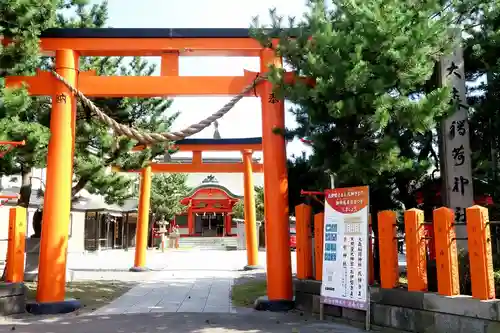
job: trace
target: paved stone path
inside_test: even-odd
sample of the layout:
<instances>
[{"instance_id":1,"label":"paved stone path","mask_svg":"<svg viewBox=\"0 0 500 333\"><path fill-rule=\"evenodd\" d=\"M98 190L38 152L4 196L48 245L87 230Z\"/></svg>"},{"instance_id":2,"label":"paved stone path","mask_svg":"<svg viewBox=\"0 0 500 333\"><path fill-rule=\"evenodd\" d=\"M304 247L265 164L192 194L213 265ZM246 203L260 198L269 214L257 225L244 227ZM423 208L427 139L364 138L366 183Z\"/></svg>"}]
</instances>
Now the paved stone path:
<instances>
[{"instance_id":1,"label":"paved stone path","mask_svg":"<svg viewBox=\"0 0 500 333\"><path fill-rule=\"evenodd\" d=\"M104 255L109 260L113 261L112 268L117 271L95 272L85 269L87 265L80 262L81 273L76 276L82 279L101 279L108 280L112 277L119 280L127 280L140 281L139 285L106 306L90 314L71 314L56 316L32 316L16 319L4 319L0 324L0 332L35 333L43 332L60 333L86 333L90 332L109 333L147 333L151 332L202 333L328 333L360 333L365 331L358 329L325 321L319 322L316 318L298 313L290 313L284 314L256 311L252 309L232 307L230 300L231 287L235 279L243 274L241 270L246 261L245 251L173 251L165 253L148 253L148 260L157 271L141 273L125 272L131 258L130 254ZM259 252L260 263L265 267L265 252ZM106 267L104 258L100 256L98 267ZM292 252L292 270L295 271L295 254ZM74 260L73 268L79 269Z\"/></svg>"},{"instance_id":2,"label":"paved stone path","mask_svg":"<svg viewBox=\"0 0 500 333\"><path fill-rule=\"evenodd\" d=\"M180 252L171 252L163 254L165 267L162 271L157 273L147 281L135 287L108 305L95 311L92 315L142 313L153 312L199 312L222 313L236 313L237 309L231 306L230 293L233 282L241 273L241 269L246 261L246 255L244 251L182 251ZM261 262L265 263L265 253L261 252L260 256Z\"/></svg>"},{"instance_id":3,"label":"paved stone path","mask_svg":"<svg viewBox=\"0 0 500 333\"><path fill-rule=\"evenodd\" d=\"M245 314L187 313L156 313L76 317L68 317L50 322L39 322L22 325L0 325L0 332L33 333L49 332L54 333L87 333L91 332L102 333L156 333L161 332L168 333L172 332L179 333L304 333L361 333L366 331L352 327L325 321L321 322L311 317L299 315L295 313L279 314L264 312L254 312Z\"/></svg>"},{"instance_id":4,"label":"paved stone path","mask_svg":"<svg viewBox=\"0 0 500 333\"><path fill-rule=\"evenodd\" d=\"M222 313L237 312L232 307L230 303L230 292L234 275L232 272L187 272L185 276L181 278L173 276L171 272L162 272L149 281L135 287L108 305L95 311L92 315L116 314L144 313L151 312L203 312Z\"/></svg>"}]
</instances>

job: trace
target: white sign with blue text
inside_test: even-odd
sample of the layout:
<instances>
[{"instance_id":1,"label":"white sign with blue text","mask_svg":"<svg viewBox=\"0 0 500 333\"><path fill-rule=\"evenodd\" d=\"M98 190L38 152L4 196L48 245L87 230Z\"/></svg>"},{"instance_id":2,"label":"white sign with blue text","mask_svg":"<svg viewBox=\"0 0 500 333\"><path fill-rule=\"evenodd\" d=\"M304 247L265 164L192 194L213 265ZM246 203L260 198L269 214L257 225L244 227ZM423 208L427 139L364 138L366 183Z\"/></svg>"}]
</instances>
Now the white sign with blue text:
<instances>
[{"instance_id":1,"label":"white sign with blue text","mask_svg":"<svg viewBox=\"0 0 500 333\"><path fill-rule=\"evenodd\" d=\"M363 310L367 310L369 302L368 283L368 228L369 202L368 187L341 188L326 190L325 195L324 233L323 272L322 278L321 299L323 304L329 304L342 307Z\"/></svg>"}]
</instances>

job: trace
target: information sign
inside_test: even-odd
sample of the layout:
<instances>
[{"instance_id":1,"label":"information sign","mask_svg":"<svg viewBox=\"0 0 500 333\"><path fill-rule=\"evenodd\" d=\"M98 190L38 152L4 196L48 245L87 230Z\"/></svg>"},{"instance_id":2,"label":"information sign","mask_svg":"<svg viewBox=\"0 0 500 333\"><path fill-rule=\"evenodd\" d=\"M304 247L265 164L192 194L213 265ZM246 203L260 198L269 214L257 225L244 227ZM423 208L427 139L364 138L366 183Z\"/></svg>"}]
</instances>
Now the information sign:
<instances>
[{"instance_id":1,"label":"information sign","mask_svg":"<svg viewBox=\"0 0 500 333\"><path fill-rule=\"evenodd\" d=\"M367 185L362 187L340 188L325 190L323 270L321 293L321 303L366 311L369 319L369 312L370 296L368 286L368 275L369 200L369 189Z\"/></svg>"}]
</instances>

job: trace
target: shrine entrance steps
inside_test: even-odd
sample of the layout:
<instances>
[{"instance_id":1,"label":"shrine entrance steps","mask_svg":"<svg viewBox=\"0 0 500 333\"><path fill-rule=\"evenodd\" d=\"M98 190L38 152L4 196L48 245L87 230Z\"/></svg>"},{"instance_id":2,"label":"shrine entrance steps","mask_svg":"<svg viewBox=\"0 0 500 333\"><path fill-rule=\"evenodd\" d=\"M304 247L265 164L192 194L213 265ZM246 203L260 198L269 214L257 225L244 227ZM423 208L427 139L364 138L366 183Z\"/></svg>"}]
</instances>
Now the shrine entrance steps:
<instances>
[{"instance_id":1,"label":"shrine entrance steps","mask_svg":"<svg viewBox=\"0 0 500 333\"><path fill-rule=\"evenodd\" d=\"M181 237L179 241L179 248L188 248L206 250L238 250L238 241L237 237Z\"/></svg>"}]
</instances>

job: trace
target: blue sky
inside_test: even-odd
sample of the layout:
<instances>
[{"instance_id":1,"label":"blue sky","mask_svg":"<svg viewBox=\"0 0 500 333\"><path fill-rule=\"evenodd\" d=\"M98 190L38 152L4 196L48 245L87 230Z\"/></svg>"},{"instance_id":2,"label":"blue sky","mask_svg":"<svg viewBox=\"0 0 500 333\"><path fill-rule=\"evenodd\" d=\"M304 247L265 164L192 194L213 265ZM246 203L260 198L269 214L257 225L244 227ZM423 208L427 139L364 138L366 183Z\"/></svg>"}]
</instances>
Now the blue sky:
<instances>
[{"instance_id":1,"label":"blue sky","mask_svg":"<svg viewBox=\"0 0 500 333\"><path fill-rule=\"evenodd\" d=\"M122 28L248 28L254 16L258 15L264 24L269 22L268 8L276 7L280 15L301 17L306 10L305 0L252 0L248 1L212 0L186 0L182 1L172 0L108 0L109 18L108 22L111 27ZM191 76L243 75L243 69L258 71L259 67L259 58L188 57L180 59L180 75ZM227 115L219 123L219 130L223 138L237 138L261 136L261 110L259 98L245 98ZM226 103L230 98L214 97L201 97L197 98L174 98L173 109L181 111L181 115L174 124L174 129L180 129L208 116ZM310 152L310 148L304 145L297 139L287 145L287 155L300 155L302 151ZM200 138L210 138L213 134L213 126L194 136ZM286 120L286 127L295 127L296 123L292 114L287 111ZM235 155L234 153L204 153L205 157ZM159 61L155 58L147 58L154 63ZM95 4L101 1L95 0Z\"/></svg>"}]
</instances>

